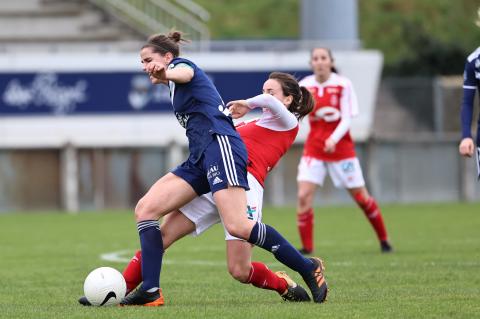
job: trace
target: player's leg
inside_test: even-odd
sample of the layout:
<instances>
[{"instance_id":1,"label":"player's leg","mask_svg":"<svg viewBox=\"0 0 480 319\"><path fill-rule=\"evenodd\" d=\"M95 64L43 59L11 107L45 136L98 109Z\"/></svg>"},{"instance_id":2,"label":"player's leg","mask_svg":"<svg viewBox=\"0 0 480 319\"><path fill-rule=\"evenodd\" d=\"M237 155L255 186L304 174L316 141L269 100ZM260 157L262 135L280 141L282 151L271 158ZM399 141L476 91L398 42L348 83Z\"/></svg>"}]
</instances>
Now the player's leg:
<instances>
[{"instance_id":1,"label":"player's leg","mask_svg":"<svg viewBox=\"0 0 480 319\"><path fill-rule=\"evenodd\" d=\"M300 237L302 244L302 248L299 250L304 254L309 254L313 252L314 248L314 217L313 202L314 196L316 189L316 184L310 182L304 181L298 181L297 219L297 225Z\"/></svg>"},{"instance_id":2,"label":"player's leg","mask_svg":"<svg viewBox=\"0 0 480 319\"><path fill-rule=\"evenodd\" d=\"M328 169L333 182L337 187L346 188L354 200L364 213L376 233L381 245L382 252L388 252L392 251L392 248L388 241L387 234L382 215L378 206L375 200L368 192L366 188L361 167L358 158L355 157L329 164Z\"/></svg>"},{"instance_id":3,"label":"player's leg","mask_svg":"<svg viewBox=\"0 0 480 319\"><path fill-rule=\"evenodd\" d=\"M393 248L388 240L388 236L381 211L374 197L370 195L365 187L359 187L355 188L349 188L348 191L357 204L362 210L369 221L376 234L380 244L382 252L389 252L393 251Z\"/></svg>"},{"instance_id":4,"label":"player's leg","mask_svg":"<svg viewBox=\"0 0 480 319\"><path fill-rule=\"evenodd\" d=\"M163 248L165 250L178 240L195 231L195 224L183 215L180 211L177 210L171 213L170 213L163 218L160 230L162 234ZM138 250L124 269L123 273L127 286L127 294L135 288L142 282L141 261L141 251Z\"/></svg>"},{"instance_id":5,"label":"player's leg","mask_svg":"<svg viewBox=\"0 0 480 319\"><path fill-rule=\"evenodd\" d=\"M168 173L154 184L145 195L138 203L135 209L135 214L140 240L142 255L142 264L141 262L143 282L140 288L130 294L122 300L121 305L150 305L155 306L163 303L163 298L161 298L159 289L160 285L159 281L163 255L163 243L159 225L159 218L190 201L197 196L196 192L186 180L172 173Z\"/></svg>"},{"instance_id":6,"label":"player's leg","mask_svg":"<svg viewBox=\"0 0 480 319\"><path fill-rule=\"evenodd\" d=\"M323 276L323 267L318 259L311 260L303 257L285 238L272 227L259 222L254 222L246 217L245 212L247 208L246 197L244 188L248 187L246 181L246 154L240 154L239 148L245 148L242 142L238 145L234 138L225 137L227 141L221 141L217 144L211 144L209 152L210 156L206 156L205 165L210 166L218 159L219 152L214 149L221 146L221 160L219 165L215 167L215 171L220 173L216 176L221 180L227 179L228 183L214 183L214 178L209 180L214 199L225 227L230 234L236 237L247 240L249 242L273 253L276 259L288 267L300 273L311 290L316 302L322 302L326 299L327 289ZM218 158L214 157L215 150Z\"/></svg>"},{"instance_id":7,"label":"player's leg","mask_svg":"<svg viewBox=\"0 0 480 319\"><path fill-rule=\"evenodd\" d=\"M298 166L297 181L298 185L297 204L297 224L302 244L301 252L305 254L309 254L313 252L314 248L314 215L313 204L315 192L318 184L322 186L327 172L326 167L324 162L308 157L302 157Z\"/></svg>"},{"instance_id":8,"label":"player's leg","mask_svg":"<svg viewBox=\"0 0 480 319\"><path fill-rule=\"evenodd\" d=\"M229 273L237 280L242 283L249 284L262 289L273 290L275 291L286 300L291 301L311 301L307 293L302 287L297 285L285 272L279 272L275 273L268 268L264 263L258 262L251 262L251 256L252 246L250 243L236 239L226 240L227 248L227 262Z\"/></svg>"}]
</instances>

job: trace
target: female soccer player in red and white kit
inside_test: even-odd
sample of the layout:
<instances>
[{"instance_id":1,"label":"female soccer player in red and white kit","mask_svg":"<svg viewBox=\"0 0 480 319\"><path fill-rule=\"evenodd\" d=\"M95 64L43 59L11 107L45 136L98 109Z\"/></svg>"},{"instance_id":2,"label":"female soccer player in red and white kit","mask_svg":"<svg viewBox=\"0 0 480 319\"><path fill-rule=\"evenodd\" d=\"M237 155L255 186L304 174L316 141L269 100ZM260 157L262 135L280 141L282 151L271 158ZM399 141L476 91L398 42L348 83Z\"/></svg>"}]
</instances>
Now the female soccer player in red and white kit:
<instances>
[{"instance_id":1,"label":"female soccer player in red and white kit","mask_svg":"<svg viewBox=\"0 0 480 319\"><path fill-rule=\"evenodd\" d=\"M359 161L356 156L354 143L349 132L352 117L358 114L357 99L350 80L337 74L334 65L334 61L330 50L325 48L316 48L312 50L310 63L313 73L300 81L300 85L307 87L315 98L315 107L309 116L310 130L298 168L297 181L298 185L297 222L303 247L300 252L307 254L312 253L314 249L313 231L314 221L313 203L315 191L318 185L322 186L328 172L336 188L345 188L365 214L375 231L380 242L382 252L389 252L393 250L388 240L387 234L382 215L376 201L366 189Z\"/></svg>"}]
</instances>

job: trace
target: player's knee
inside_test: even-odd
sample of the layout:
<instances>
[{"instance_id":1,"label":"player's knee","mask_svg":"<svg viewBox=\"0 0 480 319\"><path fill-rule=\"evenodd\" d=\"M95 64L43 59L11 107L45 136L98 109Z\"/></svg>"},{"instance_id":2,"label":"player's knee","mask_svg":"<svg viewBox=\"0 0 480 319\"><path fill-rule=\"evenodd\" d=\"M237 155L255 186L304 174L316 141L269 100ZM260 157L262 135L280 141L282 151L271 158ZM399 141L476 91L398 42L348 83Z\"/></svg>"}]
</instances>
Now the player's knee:
<instances>
[{"instance_id":1,"label":"player's knee","mask_svg":"<svg viewBox=\"0 0 480 319\"><path fill-rule=\"evenodd\" d=\"M136 206L135 209L135 217L137 221L149 220L158 219L159 217L154 206L144 197L138 201Z\"/></svg>"},{"instance_id":2,"label":"player's knee","mask_svg":"<svg viewBox=\"0 0 480 319\"><path fill-rule=\"evenodd\" d=\"M299 191L298 194L298 205L300 209L302 212L307 210L310 208L312 200L312 196L309 192L303 191Z\"/></svg>"},{"instance_id":3,"label":"player's knee","mask_svg":"<svg viewBox=\"0 0 480 319\"><path fill-rule=\"evenodd\" d=\"M224 223L224 225L229 234L235 237L247 240L250 234L250 232L247 226L249 225L242 223L238 222L236 223Z\"/></svg>"},{"instance_id":4,"label":"player's knee","mask_svg":"<svg viewBox=\"0 0 480 319\"><path fill-rule=\"evenodd\" d=\"M231 276L235 279L240 282L245 283L247 282L250 274L250 266L248 265L239 264L235 264L233 265L229 265L228 269Z\"/></svg>"}]
</instances>

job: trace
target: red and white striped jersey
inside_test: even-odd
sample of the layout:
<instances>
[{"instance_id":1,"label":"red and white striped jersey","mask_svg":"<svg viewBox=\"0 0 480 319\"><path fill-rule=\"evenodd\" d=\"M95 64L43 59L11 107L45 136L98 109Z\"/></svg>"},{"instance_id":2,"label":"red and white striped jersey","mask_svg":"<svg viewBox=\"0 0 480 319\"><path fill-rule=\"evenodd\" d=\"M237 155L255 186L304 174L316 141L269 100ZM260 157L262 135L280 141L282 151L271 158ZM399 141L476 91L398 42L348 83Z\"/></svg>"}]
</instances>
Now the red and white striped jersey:
<instances>
[{"instance_id":1,"label":"red and white striped jersey","mask_svg":"<svg viewBox=\"0 0 480 319\"><path fill-rule=\"evenodd\" d=\"M263 94L247 100L250 108L254 108L259 107L263 108L262 116L258 119L246 122L239 123L235 126L247 148L248 158L247 170L253 175L262 186L268 173L273 169L280 159L292 145L297 135L299 128L297 119L281 102L271 95Z\"/></svg>"},{"instance_id":2,"label":"red and white striped jersey","mask_svg":"<svg viewBox=\"0 0 480 319\"><path fill-rule=\"evenodd\" d=\"M350 121L352 117L358 114L358 102L350 80L335 73L332 73L329 79L323 83L319 83L313 75L308 76L301 80L299 84L309 89L315 100L315 106L313 110L309 115L310 132L305 143L303 156L311 157L325 161L337 161L356 156L354 143L349 132ZM325 153L324 148L325 141L331 136L337 143L334 153Z\"/></svg>"}]
</instances>

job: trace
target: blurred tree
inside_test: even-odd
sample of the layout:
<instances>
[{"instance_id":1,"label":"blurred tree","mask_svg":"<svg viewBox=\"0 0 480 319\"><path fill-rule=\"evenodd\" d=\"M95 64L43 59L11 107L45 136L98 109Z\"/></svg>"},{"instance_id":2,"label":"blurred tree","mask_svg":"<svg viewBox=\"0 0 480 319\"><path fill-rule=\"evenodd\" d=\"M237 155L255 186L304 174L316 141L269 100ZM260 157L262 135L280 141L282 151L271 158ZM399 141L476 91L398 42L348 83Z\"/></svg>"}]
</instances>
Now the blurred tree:
<instances>
[{"instance_id":1,"label":"blurred tree","mask_svg":"<svg viewBox=\"0 0 480 319\"><path fill-rule=\"evenodd\" d=\"M480 5L480 0L358 0L359 8L359 23L360 37L364 48L379 49L384 53L387 74L460 74L467 54L480 45L480 29L474 24L477 17L477 9ZM299 37L299 17L301 0L195 0L212 14L209 24L213 39L294 39Z\"/></svg>"},{"instance_id":2,"label":"blurred tree","mask_svg":"<svg viewBox=\"0 0 480 319\"><path fill-rule=\"evenodd\" d=\"M402 75L462 74L465 56L480 44L480 29L474 24L477 17L477 11L480 1L476 0L374 0L360 1L360 37L365 48L373 48L381 50L385 54L386 73Z\"/></svg>"},{"instance_id":3,"label":"blurred tree","mask_svg":"<svg viewBox=\"0 0 480 319\"><path fill-rule=\"evenodd\" d=\"M297 38L299 33L299 0L293 0L220 0L194 0L205 8L210 12L211 16L209 23L210 31L214 39L219 40L254 39L266 39Z\"/></svg>"}]
</instances>

